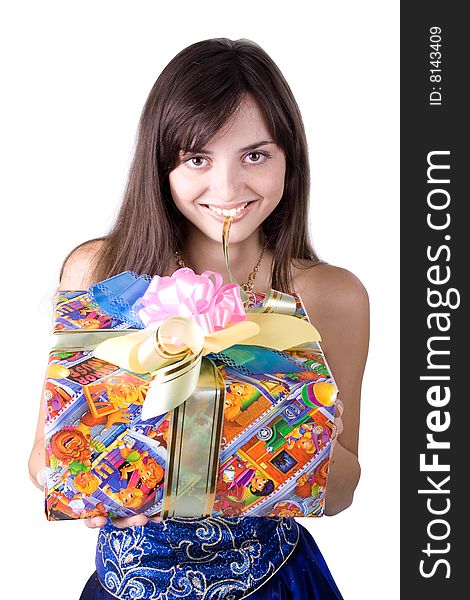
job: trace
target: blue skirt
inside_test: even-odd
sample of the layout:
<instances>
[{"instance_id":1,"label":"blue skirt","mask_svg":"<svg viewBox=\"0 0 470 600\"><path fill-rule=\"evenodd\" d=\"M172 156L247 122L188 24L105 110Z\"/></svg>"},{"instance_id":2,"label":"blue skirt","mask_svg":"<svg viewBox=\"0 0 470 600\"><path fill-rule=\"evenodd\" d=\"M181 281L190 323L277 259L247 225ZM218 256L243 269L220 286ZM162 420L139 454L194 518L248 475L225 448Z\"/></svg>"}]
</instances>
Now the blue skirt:
<instances>
[{"instance_id":1,"label":"blue skirt","mask_svg":"<svg viewBox=\"0 0 470 600\"><path fill-rule=\"evenodd\" d=\"M315 541L309 531L299 523L300 537L297 545L293 553L277 572L263 585L255 591L245 597L251 600L343 600L342 596L337 587L322 555ZM79 600L116 600L101 585L95 572L88 581L81 595ZM197 600L195 598L184 597L188 600Z\"/></svg>"}]
</instances>

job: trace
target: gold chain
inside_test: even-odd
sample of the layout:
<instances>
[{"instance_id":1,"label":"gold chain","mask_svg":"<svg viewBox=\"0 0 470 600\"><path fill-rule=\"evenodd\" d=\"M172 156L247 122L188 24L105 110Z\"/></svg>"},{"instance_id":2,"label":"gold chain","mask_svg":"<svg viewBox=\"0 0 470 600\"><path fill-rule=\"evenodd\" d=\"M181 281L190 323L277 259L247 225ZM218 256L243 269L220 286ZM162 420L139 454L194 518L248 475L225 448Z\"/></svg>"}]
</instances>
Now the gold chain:
<instances>
[{"instance_id":1,"label":"gold chain","mask_svg":"<svg viewBox=\"0 0 470 600\"><path fill-rule=\"evenodd\" d=\"M263 248L260 255L254 268L249 275L247 282L241 285L241 286L244 291L248 293L252 292L254 288L254 281L257 273L260 267L261 262L267 245L267 240L265 236ZM180 267L184 268L186 266L182 257L179 250L175 250L176 263Z\"/></svg>"}]
</instances>

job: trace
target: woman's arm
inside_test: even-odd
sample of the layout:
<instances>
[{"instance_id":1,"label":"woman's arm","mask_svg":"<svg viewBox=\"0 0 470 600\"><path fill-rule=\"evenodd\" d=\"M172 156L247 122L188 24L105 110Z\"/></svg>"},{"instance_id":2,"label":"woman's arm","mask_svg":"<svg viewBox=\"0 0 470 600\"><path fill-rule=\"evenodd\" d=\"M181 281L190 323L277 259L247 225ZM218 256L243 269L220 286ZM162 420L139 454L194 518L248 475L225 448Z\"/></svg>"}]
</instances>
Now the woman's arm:
<instances>
[{"instance_id":1,"label":"woman's arm","mask_svg":"<svg viewBox=\"0 0 470 600\"><path fill-rule=\"evenodd\" d=\"M301 296L312 323L319 331L322 337L321 343L327 361L339 390L338 398L342 400L344 407L342 418L342 431L338 433L330 464L325 506L325 515L334 515L350 506L360 475L358 455L361 386L368 351L369 335L369 304L367 292L358 278L347 270L324 264L312 267L299 276L299 282L296 288Z\"/></svg>"},{"instance_id":2,"label":"woman's arm","mask_svg":"<svg viewBox=\"0 0 470 600\"><path fill-rule=\"evenodd\" d=\"M93 240L77 248L77 249L69 255L63 268L58 290L86 290L93 282L92 266L98 258L104 242L100 240ZM43 489L42 475L45 465L44 436L44 404L41 398L38 422L35 439L29 461L29 471L31 480L39 487ZM122 528L130 526L144 525L148 520L143 514L127 518L113 519L115 526ZM106 524L106 517L95 517L85 520L85 524L91 528L100 527Z\"/></svg>"},{"instance_id":3,"label":"woman's arm","mask_svg":"<svg viewBox=\"0 0 470 600\"><path fill-rule=\"evenodd\" d=\"M90 268L97 256L103 242L101 241L93 241L83 245L78 248L70 255L65 264L58 290L86 290L92 282ZM38 421L33 446L28 463L30 479L38 488L43 489L43 482L42 475L45 464L44 437L45 408L42 397L40 403Z\"/></svg>"},{"instance_id":4,"label":"woman's arm","mask_svg":"<svg viewBox=\"0 0 470 600\"><path fill-rule=\"evenodd\" d=\"M42 474L45 464L44 437L44 429L45 413L44 402L41 396L39 411L37 426L34 440L28 464L30 480L40 489L43 489L43 481Z\"/></svg>"}]
</instances>

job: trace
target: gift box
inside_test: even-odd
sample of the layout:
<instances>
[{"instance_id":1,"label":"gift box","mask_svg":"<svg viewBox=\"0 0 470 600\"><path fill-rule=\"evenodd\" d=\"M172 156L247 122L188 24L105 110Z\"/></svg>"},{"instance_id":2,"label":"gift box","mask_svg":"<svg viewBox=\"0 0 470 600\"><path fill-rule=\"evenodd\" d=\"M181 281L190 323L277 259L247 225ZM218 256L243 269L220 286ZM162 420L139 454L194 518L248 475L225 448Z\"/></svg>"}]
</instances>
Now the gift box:
<instances>
[{"instance_id":1,"label":"gift box","mask_svg":"<svg viewBox=\"0 0 470 600\"><path fill-rule=\"evenodd\" d=\"M53 343L44 385L46 469L46 515L49 520L74 519L98 515L121 517L142 513L148 516L322 516L325 497L337 388L320 346L320 336L309 320L299 295L276 292L252 293L244 304L234 284L221 285L221 275L208 272L199 277L189 269L178 269L171 278L139 276L127 271L83 291L60 291L56 298Z\"/></svg>"}]
</instances>

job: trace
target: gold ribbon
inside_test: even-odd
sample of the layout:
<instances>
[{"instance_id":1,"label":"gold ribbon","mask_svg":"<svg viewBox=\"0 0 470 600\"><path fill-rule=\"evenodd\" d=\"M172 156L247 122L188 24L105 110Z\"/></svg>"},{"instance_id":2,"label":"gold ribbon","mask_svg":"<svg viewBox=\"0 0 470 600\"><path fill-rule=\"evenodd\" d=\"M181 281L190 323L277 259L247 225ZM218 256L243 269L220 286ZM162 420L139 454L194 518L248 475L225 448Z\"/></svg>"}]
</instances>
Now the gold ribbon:
<instances>
[{"instance_id":1,"label":"gold ribbon","mask_svg":"<svg viewBox=\"0 0 470 600\"><path fill-rule=\"evenodd\" d=\"M165 518L173 515L198 517L211 515L214 501L219 462L219 452L222 435L224 402L225 396L225 382L217 367L210 359L202 358L201 369L197 388L191 396L191 400L180 405L171 413L170 417L167 461L165 470L164 493L162 501L161 516Z\"/></svg>"},{"instance_id":2,"label":"gold ribbon","mask_svg":"<svg viewBox=\"0 0 470 600\"><path fill-rule=\"evenodd\" d=\"M312 341L320 341L320 334L308 321L292 317L296 309L296 301L292 296L272 289L267 293L261 308L247 308L248 296L240 286L240 291L247 313L246 321L231 324L222 330L205 335L201 327L189 318L179 316L169 317L156 330L151 328L121 336L113 335L96 346L94 353L96 357L136 373L149 373L152 378L142 410L143 420L172 411L188 399L197 388L202 357L210 353L217 353L236 344L258 345L282 351ZM223 224L222 239L227 268L231 282L235 282L230 270L228 250L229 234L233 217L226 217Z\"/></svg>"},{"instance_id":3,"label":"gold ribbon","mask_svg":"<svg viewBox=\"0 0 470 600\"><path fill-rule=\"evenodd\" d=\"M125 369L141 374L149 373L152 378L142 410L142 419L146 420L153 417L173 410L188 399L197 388L202 357L210 353L220 352L236 344L257 345L279 350L285 350L312 341L320 341L320 336L316 328L305 320L281 314L255 313L247 313L246 320L205 336L200 326L189 318L178 316L167 318L156 331L147 329L120 336L112 336L98 344L93 352L94 356ZM181 345L174 344L175 339L186 341Z\"/></svg>"},{"instance_id":4,"label":"gold ribbon","mask_svg":"<svg viewBox=\"0 0 470 600\"><path fill-rule=\"evenodd\" d=\"M261 307L248 307L249 298L246 292L239 288L246 312L246 321L231 324L222 330L206 334L194 320L180 316L169 317L159 327L129 332L125 330L59 331L54 334L53 350L92 350L94 356L127 370L141 374L150 374L151 380L142 409L142 421L170 412L168 457L165 474L162 517L211 515L217 478L220 446L222 436L225 383L216 365L205 355L220 352L236 344L265 346L280 351L294 348L321 339L315 327L306 320L292 316L296 310L296 301L292 296L272 289L267 292ZM222 234L225 258L230 280L235 282L229 267L228 246L229 231L233 217L226 217Z\"/></svg>"},{"instance_id":5,"label":"gold ribbon","mask_svg":"<svg viewBox=\"0 0 470 600\"><path fill-rule=\"evenodd\" d=\"M282 351L312 341L321 341L320 335L315 327L305 320L291 316L295 310L295 299L294 307L278 292L272 290L266 296L262 306L257 309L248 309L245 321L231 324L224 329L204 335L202 328L189 318L180 316L169 317L155 330L151 328L130 332L124 330L62 331L55 332L52 350L71 351L93 350L94 356L127 370L142 374L150 374L152 378L142 410L143 420L172 411L186 400L197 388L202 357L210 353L220 352L236 344L263 346ZM175 344L175 340L185 340L180 344Z\"/></svg>"}]
</instances>

